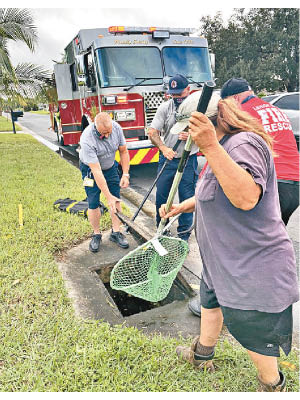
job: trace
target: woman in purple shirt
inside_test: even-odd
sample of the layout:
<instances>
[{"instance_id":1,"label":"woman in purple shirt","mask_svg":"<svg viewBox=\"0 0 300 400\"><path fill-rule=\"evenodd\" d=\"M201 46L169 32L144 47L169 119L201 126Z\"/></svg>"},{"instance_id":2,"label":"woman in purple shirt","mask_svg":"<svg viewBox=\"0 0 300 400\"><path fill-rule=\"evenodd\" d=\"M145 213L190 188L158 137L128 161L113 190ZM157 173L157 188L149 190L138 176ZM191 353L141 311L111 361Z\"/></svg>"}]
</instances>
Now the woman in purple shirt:
<instances>
[{"instance_id":1,"label":"woman in purple shirt","mask_svg":"<svg viewBox=\"0 0 300 400\"><path fill-rule=\"evenodd\" d=\"M287 354L291 351L292 331L292 304L298 301L299 297L295 257L293 247L281 218L276 178L272 150L272 139L264 130L259 122L240 109L233 99L219 100L215 117L209 119L201 113L193 112L189 122L189 131L194 141L206 158L207 165L197 184L195 196L177 205L173 205L170 212L166 215L164 205L160 210L161 217L167 218L182 213L195 211L195 231L203 265L202 278L200 288L201 306L201 335L195 338L190 348L180 347L176 349L178 356L199 368L213 368L214 349L224 321L229 331L246 350L257 368L261 391L283 391L285 387L285 377L278 369L279 346Z\"/></svg>"}]
</instances>

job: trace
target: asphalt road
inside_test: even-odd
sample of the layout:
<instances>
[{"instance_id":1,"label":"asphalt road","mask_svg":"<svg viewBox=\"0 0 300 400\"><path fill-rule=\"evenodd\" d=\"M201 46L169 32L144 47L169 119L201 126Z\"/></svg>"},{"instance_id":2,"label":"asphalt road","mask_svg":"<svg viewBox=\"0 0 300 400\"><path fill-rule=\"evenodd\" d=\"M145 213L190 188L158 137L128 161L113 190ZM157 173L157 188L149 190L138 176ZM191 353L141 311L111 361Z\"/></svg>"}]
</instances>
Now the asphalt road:
<instances>
[{"instance_id":1,"label":"asphalt road","mask_svg":"<svg viewBox=\"0 0 300 400\"><path fill-rule=\"evenodd\" d=\"M30 130L41 136L49 141L54 144L58 145L56 133L51 130L50 127L51 127L50 116L48 115L35 114L27 112L25 112L23 117L19 118L18 122L23 126L24 126Z\"/></svg>"}]
</instances>

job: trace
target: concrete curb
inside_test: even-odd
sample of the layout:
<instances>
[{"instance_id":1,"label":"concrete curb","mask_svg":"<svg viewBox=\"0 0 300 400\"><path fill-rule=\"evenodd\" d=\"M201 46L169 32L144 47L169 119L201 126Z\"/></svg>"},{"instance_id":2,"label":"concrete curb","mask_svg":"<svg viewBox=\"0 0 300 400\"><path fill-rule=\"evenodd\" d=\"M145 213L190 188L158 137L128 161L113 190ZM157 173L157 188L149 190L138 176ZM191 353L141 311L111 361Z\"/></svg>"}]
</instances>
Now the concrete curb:
<instances>
[{"instance_id":1,"label":"concrete curb","mask_svg":"<svg viewBox=\"0 0 300 400\"><path fill-rule=\"evenodd\" d=\"M135 191L129 187L125 189L121 189L121 195L128 200L134 205L138 208L142 202L144 198L145 197ZM146 215L152 218L155 218L156 214L156 208L154 204L150 201L146 200L145 204L143 205L142 210Z\"/></svg>"}]
</instances>

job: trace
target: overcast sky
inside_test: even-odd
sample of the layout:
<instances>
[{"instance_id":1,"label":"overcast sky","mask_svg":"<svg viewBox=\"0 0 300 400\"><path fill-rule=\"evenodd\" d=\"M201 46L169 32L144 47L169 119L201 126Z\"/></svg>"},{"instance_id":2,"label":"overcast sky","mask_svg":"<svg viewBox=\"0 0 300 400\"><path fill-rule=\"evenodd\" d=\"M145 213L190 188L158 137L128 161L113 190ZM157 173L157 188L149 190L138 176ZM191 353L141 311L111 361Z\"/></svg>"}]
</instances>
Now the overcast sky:
<instances>
[{"instance_id":1,"label":"overcast sky","mask_svg":"<svg viewBox=\"0 0 300 400\"><path fill-rule=\"evenodd\" d=\"M242 7L241 1L225 2L229 6L224 9L225 0L219 2L215 1L211 2L215 7L203 6L208 2L195 0L191 2L187 0L175 1L157 1L151 0L135 2L124 0L111 2L114 8L36 8L41 6L41 2L33 1L18 1L10 0L9 7L31 8L39 39L34 53L30 52L26 46L18 42L10 42L9 49L12 61L14 65L20 62L29 62L45 66L48 69L53 69L53 60L60 61L65 47L73 39L80 29L89 28L104 28L114 25L143 26L198 28L200 19L204 14L213 16L220 10L227 21L233 11L233 6ZM118 7L118 3L123 5L134 6L137 2L138 6L150 4L148 8L124 8ZM59 4L69 5L67 0L61 1L53 0L48 2L51 6L59 6ZM7 6L6 2L0 1L1 7ZM163 8L159 8L159 3L164 4ZM274 0L271 6L275 7ZM252 1L250 6L255 6ZM217 5L221 3L223 8ZM72 4L79 2L68 2ZM101 0L96 3L101 4ZM167 9L167 4L171 5Z\"/></svg>"}]
</instances>

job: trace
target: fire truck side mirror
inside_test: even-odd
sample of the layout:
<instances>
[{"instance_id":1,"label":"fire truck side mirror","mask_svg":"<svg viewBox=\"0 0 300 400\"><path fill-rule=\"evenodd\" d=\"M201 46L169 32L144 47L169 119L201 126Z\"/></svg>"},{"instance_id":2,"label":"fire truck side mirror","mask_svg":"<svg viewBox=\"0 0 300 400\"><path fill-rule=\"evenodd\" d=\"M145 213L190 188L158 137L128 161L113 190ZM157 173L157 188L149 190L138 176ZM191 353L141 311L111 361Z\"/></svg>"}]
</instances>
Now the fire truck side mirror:
<instances>
[{"instance_id":1,"label":"fire truck side mirror","mask_svg":"<svg viewBox=\"0 0 300 400\"><path fill-rule=\"evenodd\" d=\"M84 86L86 83L86 75L85 68L84 55L77 55L76 58L76 66L77 74L78 86Z\"/></svg>"}]
</instances>

